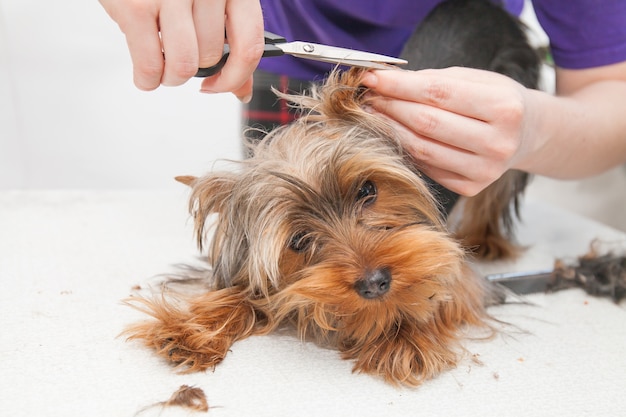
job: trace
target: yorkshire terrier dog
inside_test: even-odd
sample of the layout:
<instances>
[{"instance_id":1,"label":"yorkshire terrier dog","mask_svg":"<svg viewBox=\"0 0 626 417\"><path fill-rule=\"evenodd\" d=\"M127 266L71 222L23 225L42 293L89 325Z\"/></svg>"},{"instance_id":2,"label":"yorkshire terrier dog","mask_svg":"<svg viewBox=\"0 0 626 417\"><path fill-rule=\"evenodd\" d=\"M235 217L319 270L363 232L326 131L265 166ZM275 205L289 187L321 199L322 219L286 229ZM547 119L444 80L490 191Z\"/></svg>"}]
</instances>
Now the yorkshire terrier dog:
<instances>
[{"instance_id":1,"label":"yorkshire terrier dog","mask_svg":"<svg viewBox=\"0 0 626 417\"><path fill-rule=\"evenodd\" d=\"M467 266L471 255L491 259L515 255L511 233L517 198L526 181L526 174L511 172L479 195L459 203L460 221L454 232L448 228L436 194L411 157L402 149L394 131L383 118L367 111L368 91L359 85L361 71L333 72L325 83L304 95L282 95L301 109L301 117L289 125L275 129L253 147L253 157L238 163L238 170L210 173L202 177L178 177L191 188L190 208L200 249L207 248L210 271L199 292L177 291L171 279L162 295L150 298L135 296L130 303L154 318L129 327L126 334L155 349L159 355L189 371L210 369L222 361L234 342L253 335L262 335L290 325L301 337L338 350L343 358L353 361L355 371L378 375L390 383L414 386L457 363L467 327L492 328L485 308L492 294L488 284ZM481 1L450 1L436 8L416 31L404 50L413 68L463 65L503 72L529 87L536 88L539 60L527 43L521 24L497 6Z\"/></svg>"}]
</instances>

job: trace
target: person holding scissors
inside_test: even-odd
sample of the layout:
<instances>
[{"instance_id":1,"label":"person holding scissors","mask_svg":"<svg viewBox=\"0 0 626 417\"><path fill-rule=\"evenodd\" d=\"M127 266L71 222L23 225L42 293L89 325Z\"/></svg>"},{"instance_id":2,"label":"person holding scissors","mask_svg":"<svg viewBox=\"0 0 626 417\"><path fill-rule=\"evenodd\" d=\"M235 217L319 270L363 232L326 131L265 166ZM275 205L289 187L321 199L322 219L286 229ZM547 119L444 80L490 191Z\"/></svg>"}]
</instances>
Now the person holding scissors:
<instances>
[{"instance_id":1,"label":"person holding scissors","mask_svg":"<svg viewBox=\"0 0 626 417\"><path fill-rule=\"evenodd\" d=\"M393 120L407 149L420 164L425 174L452 191L469 196L479 192L510 168L562 179L575 179L600 173L626 161L626 24L626 1L608 0L600 3L589 0L533 0L533 4L539 21L549 37L556 68L556 95L527 89L503 75L467 68L415 71L372 70L364 75L363 84L377 93L372 107ZM264 29L281 35L289 40L301 40L394 56L398 55L413 29L441 0L344 0L99 0L104 8L125 34L133 64L135 85L143 90L180 85L196 74L198 69L212 66L222 58L225 31L231 54L220 72L202 81L201 91L209 93L233 92L244 104L254 100L252 73L278 80L289 84L321 79L329 67L286 57L260 60L265 48ZM503 6L513 14L520 14L525 0L505 0Z\"/></svg>"}]
</instances>

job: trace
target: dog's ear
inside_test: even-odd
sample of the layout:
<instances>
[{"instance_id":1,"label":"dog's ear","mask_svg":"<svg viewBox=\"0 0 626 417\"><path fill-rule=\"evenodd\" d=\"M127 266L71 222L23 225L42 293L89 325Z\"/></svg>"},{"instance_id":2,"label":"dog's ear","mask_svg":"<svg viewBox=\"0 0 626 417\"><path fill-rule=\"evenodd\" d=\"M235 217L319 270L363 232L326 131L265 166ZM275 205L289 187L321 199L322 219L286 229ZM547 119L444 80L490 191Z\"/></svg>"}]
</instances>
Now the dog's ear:
<instances>
[{"instance_id":1,"label":"dog's ear","mask_svg":"<svg viewBox=\"0 0 626 417\"><path fill-rule=\"evenodd\" d=\"M231 197L237 180L236 174L223 172L224 173L215 173L202 177L197 178L188 176L176 178L179 181L188 185L192 188L189 204L189 210L194 218L197 241L198 246L202 251L205 233L207 232L207 221L212 214L216 214L228 217L225 213L226 208Z\"/></svg>"},{"instance_id":2,"label":"dog's ear","mask_svg":"<svg viewBox=\"0 0 626 417\"><path fill-rule=\"evenodd\" d=\"M176 176L174 179L179 182L183 184L188 186L192 186L193 182L197 180L197 177L193 176L186 175L184 176Z\"/></svg>"}]
</instances>

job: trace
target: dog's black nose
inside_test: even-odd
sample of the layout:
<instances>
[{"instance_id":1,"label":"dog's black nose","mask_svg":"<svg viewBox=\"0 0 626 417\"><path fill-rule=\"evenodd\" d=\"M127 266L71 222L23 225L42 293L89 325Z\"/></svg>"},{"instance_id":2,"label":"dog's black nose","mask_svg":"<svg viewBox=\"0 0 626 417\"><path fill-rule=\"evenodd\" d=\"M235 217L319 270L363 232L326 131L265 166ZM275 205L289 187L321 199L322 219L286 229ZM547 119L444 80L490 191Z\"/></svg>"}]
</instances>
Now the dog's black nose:
<instances>
[{"instance_id":1,"label":"dog's black nose","mask_svg":"<svg viewBox=\"0 0 626 417\"><path fill-rule=\"evenodd\" d=\"M382 296L389 291L391 284L391 271L387 268L380 268L366 272L365 276L363 279L356 281L354 288L361 297L368 299L374 299Z\"/></svg>"}]
</instances>

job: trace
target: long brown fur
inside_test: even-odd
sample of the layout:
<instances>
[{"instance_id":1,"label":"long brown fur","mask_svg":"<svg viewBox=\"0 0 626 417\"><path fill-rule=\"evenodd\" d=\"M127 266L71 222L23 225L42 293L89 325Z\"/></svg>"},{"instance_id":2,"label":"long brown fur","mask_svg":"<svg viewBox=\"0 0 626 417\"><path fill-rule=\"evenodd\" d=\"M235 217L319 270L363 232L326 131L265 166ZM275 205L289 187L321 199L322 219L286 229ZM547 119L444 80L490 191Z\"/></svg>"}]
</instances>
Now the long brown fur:
<instances>
[{"instance_id":1,"label":"long brown fur","mask_svg":"<svg viewBox=\"0 0 626 417\"><path fill-rule=\"evenodd\" d=\"M241 162L236 170L210 173L202 177L178 177L179 181L191 186L190 211L194 219L198 246L206 251L211 270L204 290L189 294L170 290L151 298L134 297L128 302L154 319L133 325L126 331L130 339L139 339L163 357L188 371L205 370L221 362L235 341L254 335L267 334L282 326L293 326L300 336L337 349L343 358L354 362L354 370L380 376L390 383L414 386L456 364L463 351L462 341L468 327L491 329L485 308L492 294L484 281L469 270L467 251L447 227L438 204L411 157L404 152L394 130L380 117L367 111L367 94L360 85L360 70L333 72L327 81L307 95L283 96L300 108L302 116L294 122L270 132L263 141L252 146L253 157ZM511 219L502 219L516 193L506 178L481 195L478 206L468 200L464 205L471 215L461 222L462 239L484 257L507 257L515 252L504 228Z\"/></svg>"},{"instance_id":2,"label":"long brown fur","mask_svg":"<svg viewBox=\"0 0 626 417\"><path fill-rule=\"evenodd\" d=\"M235 341L256 334L265 334L284 324L294 325L301 335L337 348L344 358L354 361L356 371L380 375L391 383L415 385L455 364L462 349L459 341L466 325L485 326L487 315L483 307L486 293L484 284L467 269L464 251L446 229L436 201L385 121L363 110L363 94L359 86L360 72L335 73L322 88L307 97L290 97L309 111L293 124L274 131L256 147L254 157L241 163L239 172L215 172L200 178L180 177L193 188L190 206L195 221L198 244L208 245L212 291L186 297L134 298L130 302L157 320L134 325L127 330L130 338L142 340L160 355L192 371L213 367L221 361ZM390 290L378 299L365 299L355 291L355 283L371 270L390 268L392 277ZM359 201L359 190L367 180L376 185L376 195ZM294 239L302 244L302 250L292 249ZM218 219L212 226L207 222L216 214Z\"/></svg>"}]
</instances>

